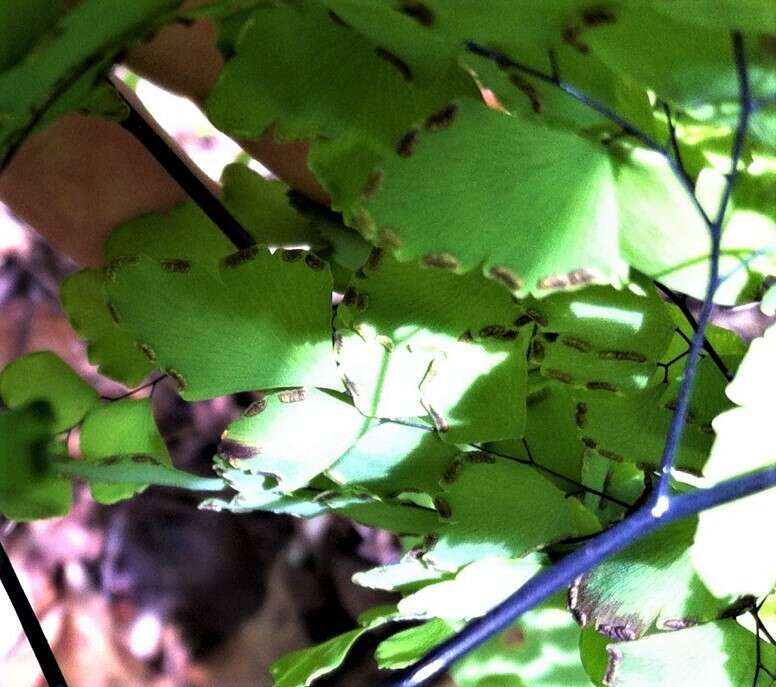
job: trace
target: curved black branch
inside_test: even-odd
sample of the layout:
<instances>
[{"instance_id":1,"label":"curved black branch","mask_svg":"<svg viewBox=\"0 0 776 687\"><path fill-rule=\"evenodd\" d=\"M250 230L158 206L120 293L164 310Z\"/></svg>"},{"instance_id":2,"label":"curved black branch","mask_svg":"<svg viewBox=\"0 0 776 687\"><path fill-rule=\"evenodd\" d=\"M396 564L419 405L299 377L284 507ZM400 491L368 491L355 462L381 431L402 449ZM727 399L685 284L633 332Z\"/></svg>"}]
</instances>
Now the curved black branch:
<instances>
[{"instance_id":1,"label":"curved black branch","mask_svg":"<svg viewBox=\"0 0 776 687\"><path fill-rule=\"evenodd\" d=\"M571 583L578 577L608 558L655 531L675 521L776 486L776 466L723 482L713 487L670 497L671 507L661 515L656 515L649 504L644 506L591 541L533 577L518 590L490 611L441 644L412 666L395 674L384 683L384 687L420 687L431 684L445 672L450 665L493 636L511 625L516 619Z\"/></svg>"}]
</instances>

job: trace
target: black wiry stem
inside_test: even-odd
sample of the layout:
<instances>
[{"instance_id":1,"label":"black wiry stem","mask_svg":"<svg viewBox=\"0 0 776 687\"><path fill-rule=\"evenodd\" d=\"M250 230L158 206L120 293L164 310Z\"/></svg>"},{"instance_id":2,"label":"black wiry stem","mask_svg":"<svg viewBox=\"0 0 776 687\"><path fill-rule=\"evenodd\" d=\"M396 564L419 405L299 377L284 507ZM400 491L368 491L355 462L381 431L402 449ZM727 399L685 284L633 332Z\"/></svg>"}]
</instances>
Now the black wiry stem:
<instances>
[{"instance_id":1,"label":"black wiry stem","mask_svg":"<svg viewBox=\"0 0 776 687\"><path fill-rule=\"evenodd\" d=\"M678 307L690 325L693 331L697 331L699 326L694 315L688 306L686 297L678 294L665 285L658 281L654 281L656 288ZM702 343L704 349L720 371L727 381L731 381L733 377L731 372L718 353L705 336ZM722 280L718 277L716 282L721 283Z\"/></svg>"},{"instance_id":2,"label":"black wiry stem","mask_svg":"<svg viewBox=\"0 0 776 687\"><path fill-rule=\"evenodd\" d=\"M67 683L32 607L21 585L3 545L0 542L0 578L40 667L44 678L49 687L67 687Z\"/></svg>"},{"instance_id":3,"label":"black wiry stem","mask_svg":"<svg viewBox=\"0 0 776 687\"><path fill-rule=\"evenodd\" d=\"M246 230L209 187L194 173L192 169L147 120L118 87L117 92L124 101L128 109L128 115L121 123L122 127L134 136L152 155L170 176L199 207L225 236L239 249L249 248L256 243L252 235Z\"/></svg>"},{"instance_id":4,"label":"black wiry stem","mask_svg":"<svg viewBox=\"0 0 776 687\"><path fill-rule=\"evenodd\" d=\"M608 118L648 147L662 153L694 200L709 230L711 242L710 275L705 298L691 342L682 382L661 462L659 481L652 498L626 518L530 580L504 601L433 650L418 662L394 676L385 685L392 687L419 687L430 684L443 674L455 661L513 623L519 617L603 561L654 531L677 520L776 486L776 466L720 483L713 487L677 495L670 491L670 476L685 424L693 382L704 341L704 331L713 309L713 298L719 283L719 257L722 225L733 188L752 110L752 103L741 34L735 33L732 39L734 59L740 86L740 116L731 153L731 168L715 219L710 219L695 197L687 176L664 147L608 109L560 80L555 67L551 76L514 61L500 53L469 43L467 47L478 54L496 60L502 66L519 69L530 75L553 84Z\"/></svg>"}]
</instances>

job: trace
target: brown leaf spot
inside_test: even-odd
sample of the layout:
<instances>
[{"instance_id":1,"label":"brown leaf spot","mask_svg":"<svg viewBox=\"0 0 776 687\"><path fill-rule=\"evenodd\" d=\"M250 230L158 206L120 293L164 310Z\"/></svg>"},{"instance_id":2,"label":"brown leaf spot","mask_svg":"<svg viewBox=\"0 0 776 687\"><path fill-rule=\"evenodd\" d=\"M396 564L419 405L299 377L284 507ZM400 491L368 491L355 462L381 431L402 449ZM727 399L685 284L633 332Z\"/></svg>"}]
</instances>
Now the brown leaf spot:
<instances>
[{"instance_id":1,"label":"brown leaf spot","mask_svg":"<svg viewBox=\"0 0 776 687\"><path fill-rule=\"evenodd\" d=\"M304 258L306 254L306 251L301 249L289 249L280 251L282 260L289 263L296 262Z\"/></svg>"},{"instance_id":2,"label":"brown leaf spot","mask_svg":"<svg viewBox=\"0 0 776 687\"><path fill-rule=\"evenodd\" d=\"M513 323L515 327L521 327L533 321L533 320L528 314L523 314L516 319Z\"/></svg>"},{"instance_id":3,"label":"brown leaf spot","mask_svg":"<svg viewBox=\"0 0 776 687\"><path fill-rule=\"evenodd\" d=\"M590 50L589 46L581 40L581 29L577 26L568 26L563 29L562 34L563 41L570 45L582 54L589 54Z\"/></svg>"},{"instance_id":4,"label":"brown leaf spot","mask_svg":"<svg viewBox=\"0 0 776 687\"><path fill-rule=\"evenodd\" d=\"M116 325L120 325L121 317L117 307L113 302L108 301L106 304L108 310L111 318Z\"/></svg>"},{"instance_id":5,"label":"brown leaf spot","mask_svg":"<svg viewBox=\"0 0 776 687\"><path fill-rule=\"evenodd\" d=\"M261 413L266 409L267 405L267 401L265 397L260 397L252 402L244 411L243 414L246 417L253 417Z\"/></svg>"},{"instance_id":6,"label":"brown leaf spot","mask_svg":"<svg viewBox=\"0 0 776 687\"><path fill-rule=\"evenodd\" d=\"M306 265L311 269L315 271L320 271L324 270L326 266L326 262L314 253L310 252L305 255L304 260Z\"/></svg>"},{"instance_id":7,"label":"brown leaf spot","mask_svg":"<svg viewBox=\"0 0 776 687\"><path fill-rule=\"evenodd\" d=\"M454 103L451 103L435 113L429 116L425 121L425 127L431 131L439 131L448 128L454 121L458 112L458 105Z\"/></svg>"},{"instance_id":8,"label":"brown leaf spot","mask_svg":"<svg viewBox=\"0 0 776 687\"><path fill-rule=\"evenodd\" d=\"M545 347L541 340L537 338L534 338L531 343L530 351L530 355L531 359L535 362L540 363L544 360L545 354Z\"/></svg>"},{"instance_id":9,"label":"brown leaf spot","mask_svg":"<svg viewBox=\"0 0 776 687\"><path fill-rule=\"evenodd\" d=\"M353 306L356 304L358 297L358 292L354 287L350 286L346 290L343 296L343 305L348 306Z\"/></svg>"},{"instance_id":10,"label":"brown leaf spot","mask_svg":"<svg viewBox=\"0 0 776 687\"><path fill-rule=\"evenodd\" d=\"M379 243L386 248L396 250L400 248L403 243L397 233L390 229L384 228L380 229Z\"/></svg>"},{"instance_id":11,"label":"brown leaf spot","mask_svg":"<svg viewBox=\"0 0 776 687\"><path fill-rule=\"evenodd\" d=\"M185 378L177 369L173 368L166 368L165 371L166 374L173 379L179 392L183 392L187 387L187 382Z\"/></svg>"},{"instance_id":12,"label":"brown leaf spot","mask_svg":"<svg viewBox=\"0 0 776 687\"><path fill-rule=\"evenodd\" d=\"M377 47L374 52L377 56L386 61L399 71L404 79L410 82L413 78L413 74L411 69L407 63L399 57L385 48Z\"/></svg>"},{"instance_id":13,"label":"brown leaf spot","mask_svg":"<svg viewBox=\"0 0 776 687\"><path fill-rule=\"evenodd\" d=\"M412 155L419 141L420 136L418 131L413 129L404 134L397 144L396 149L397 154L401 157L408 157Z\"/></svg>"},{"instance_id":14,"label":"brown leaf spot","mask_svg":"<svg viewBox=\"0 0 776 687\"><path fill-rule=\"evenodd\" d=\"M134 265L138 263L140 259L138 256L122 256L113 258L106 266L105 271L106 277L112 281L114 281L117 273L121 268Z\"/></svg>"},{"instance_id":15,"label":"brown leaf spot","mask_svg":"<svg viewBox=\"0 0 776 687\"><path fill-rule=\"evenodd\" d=\"M451 484L457 479L460 474L463 467L462 461L458 459L454 459L444 470L440 481L445 484Z\"/></svg>"},{"instance_id":16,"label":"brown leaf spot","mask_svg":"<svg viewBox=\"0 0 776 687\"><path fill-rule=\"evenodd\" d=\"M531 103L531 107L534 113L539 114L543 113L544 107L538 92L533 85L518 73L511 73L509 77L512 84L525 94Z\"/></svg>"},{"instance_id":17,"label":"brown leaf spot","mask_svg":"<svg viewBox=\"0 0 776 687\"><path fill-rule=\"evenodd\" d=\"M700 426L700 431L709 434L715 434L715 432L711 424L712 423L704 423L704 424Z\"/></svg>"},{"instance_id":18,"label":"brown leaf spot","mask_svg":"<svg viewBox=\"0 0 776 687\"><path fill-rule=\"evenodd\" d=\"M222 259L222 265L226 268L234 268L252 260L259 255L259 246L250 246L226 256Z\"/></svg>"},{"instance_id":19,"label":"brown leaf spot","mask_svg":"<svg viewBox=\"0 0 776 687\"><path fill-rule=\"evenodd\" d=\"M546 376L559 381L565 384L573 384L574 381L572 375L564 371L553 368L547 368L543 370L545 376Z\"/></svg>"},{"instance_id":20,"label":"brown leaf spot","mask_svg":"<svg viewBox=\"0 0 776 687\"><path fill-rule=\"evenodd\" d=\"M586 384L586 388L590 390L603 390L613 392L619 392L619 388L615 385L611 383L604 381L591 381Z\"/></svg>"},{"instance_id":21,"label":"brown leaf spot","mask_svg":"<svg viewBox=\"0 0 776 687\"><path fill-rule=\"evenodd\" d=\"M165 271L171 273L187 273L191 268L191 264L188 260L178 259L167 259L160 262L161 268Z\"/></svg>"},{"instance_id":22,"label":"brown leaf spot","mask_svg":"<svg viewBox=\"0 0 776 687\"><path fill-rule=\"evenodd\" d=\"M278 400L282 403L292 403L304 401L306 398L306 392L304 388L296 388L283 391L278 394Z\"/></svg>"},{"instance_id":23,"label":"brown leaf spot","mask_svg":"<svg viewBox=\"0 0 776 687\"><path fill-rule=\"evenodd\" d=\"M647 358L645 355L634 351L626 351L604 350L599 352L598 357L605 360L615 360L642 363L646 362Z\"/></svg>"},{"instance_id":24,"label":"brown leaf spot","mask_svg":"<svg viewBox=\"0 0 776 687\"><path fill-rule=\"evenodd\" d=\"M495 456L485 451L472 451L464 454L463 459L470 464L495 464L496 460Z\"/></svg>"},{"instance_id":25,"label":"brown leaf spot","mask_svg":"<svg viewBox=\"0 0 776 687\"><path fill-rule=\"evenodd\" d=\"M636 633L633 629L626 625L620 625L600 623L596 625L596 631L608 637L617 641L633 641L636 637Z\"/></svg>"},{"instance_id":26,"label":"brown leaf spot","mask_svg":"<svg viewBox=\"0 0 776 687\"><path fill-rule=\"evenodd\" d=\"M362 190L362 195L368 199L374 199L379 193L382 187L384 179L384 171L381 169L374 169L370 174Z\"/></svg>"},{"instance_id":27,"label":"brown leaf spot","mask_svg":"<svg viewBox=\"0 0 776 687\"><path fill-rule=\"evenodd\" d=\"M328 10L328 16L330 20L339 26L345 28L351 28L350 24L348 23L332 10Z\"/></svg>"},{"instance_id":28,"label":"brown leaf spot","mask_svg":"<svg viewBox=\"0 0 776 687\"><path fill-rule=\"evenodd\" d=\"M432 12L424 3L413 1L402 2L402 4L399 11L413 19L423 26L430 27L434 21L434 17Z\"/></svg>"},{"instance_id":29,"label":"brown leaf spot","mask_svg":"<svg viewBox=\"0 0 776 687\"><path fill-rule=\"evenodd\" d=\"M543 290L562 289L566 288L570 285L570 281L566 275L552 275L540 279L537 283L538 288Z\"/></svg>"},{"instance_id":30,"label":"brown leaf spot","mask_svg":"<svg viewBox=\"0 0 776 687\"><path fill-rule=\"evenodd\" d=\"M587 342L576 337L568 336L562 336L559 340L561 344L574 349L581 352L587 352L591 350L591 345Z\"/></svg>"},{"instance_id":31,"label":"brown leaf spot","mask_svg":"<svg viewBox=\"0 0 776 687\"><path fill-rule=\"evenodd\" d=\"M591 27L614 23L616 20L616 15L612 9L604 7L594 7L584 11L582 15L583 21L586 25Z\"/></svg>"},{"instance_id":32,"label":"brown leaf spot","mask_svg":"<svg viewBox=\"0 0 776 687\"><path fill-rule=\"evenodd\" d=\"M594 449L597 447L597 443L592 437L586 436L582 436L581 440L584 445L589 448Z\"/></svg>"},{"instance_id":33,"label":"brown leaf spot","mask_svg":"<svg viewBox=\"0 0 776 687\"><path fill-rule=\"evenodd\" d=\"M368 294L363 293L359 293L356 300L355 304L356 310L360 311L364 311L368 308L369 299Z\"/></svg>"},{"instance_id":34,"label":"brown leaf spot","mask_svg":"<svg viewBox=\"0 0 776 687\"><path fill-rule=\"evenodd\" d=\"M433 499L433 503L440 516L444 519L449 519L452 514L451 508L447 500L440 496L435 496Z\"/></svg>"},{"instance_id":35,"label":"brown leaf spot","mask_svg":"<svg viewBox=\"0 0 776 687\"><path fill-rule=\"evenodd\" d=\"M380 248L373 248L370 253L367 259L366 263L366 267L372 270L376 270L380 266L382 259L384 255L384 250Z\"/></svg>"},{"instance_id":36,"label":"brown leaf spot","mask_svg":"<svg viewBox=\"0 0 776 687\"><path fill-rule=\"evenodd\" d=\"M459 268L459 262L454 256L448 253L440 253L438 254L429 254L423 257L422 261L426 266L436 268L454 271Z\"/></svg>"},{"instance_id":37,"label":"brown leaf spot","mask_svg":"<svg viewBox=\"0 0 776 687\"><path fill-rule=\"evenodd\" d=\"M523 282L515 273L505 266L492 266L489 270L489 276L495 280L498 281L508 289L513 291L521 289L523 286Z\"/></svg>"},{"instance_id":38,"label":"brown leaf spot","mask_svg":"<svg viewBox=\"0 0 776 687\"><path fill-rule=\"evenodd\" d=\"M539 311L532 308L526 309L526 315L528 316L538 324L541 326L546 327L548 326L548 321L546 317Z\"/></svg>"},{"instance_id":39,"label":"brown leaf spot","mask_svg":"<svg viewBox=\"0 0 776 687\"><path fill-rule=\"evenodd\" d=\"M698 620L693 618L676 618L674 619L666 619L659 623L658 629L663 629L672 631L686 629L694 626L698 624Z\"/></svg>"},{"instance_id":40,"label":"brown leaf spot","mask_svg":"<svg viewBox=\"0 0 776 687\"><path fill-rule=\"evenodd\" d=\"M135 344L136 348L152 363L157 363L157 358L155 352L150 345L141 341L136 341Z\"/></svg>"},{"instance_id":41,"label":"brown leaf spot","mask_svg":"<svg viewBox=\"0 0 776 687\"><path fill-rule=\"evenodd\" d=\"M250 458L260 454L260 450L257 446L246 444L226 438L219 443L217 450L218 455L227 461L242 460Z\"/></svg>"},{"instance_id":42,"label":"brown leaf spot","mask_svg":"<svg viewBox=\"0 0 776 687\"><path fill-rule=\"evenodd\" d=\"M619 454L613 451L599 447L595 450L603 457L615 462L622 463L624 462L624 458Z\"/></svg>"},{"instance_id":43,"label":"brown leaf spot","mask_svg":"<svg viewBox=\"0 0 776 687\"><path fill-rule=\"evenodd\" d=\"M577 427L581 429L586 423L586 416L588 409L586 403L582 402L577 402L575 410L575 422Z\"/></svg>"}]
</instances>

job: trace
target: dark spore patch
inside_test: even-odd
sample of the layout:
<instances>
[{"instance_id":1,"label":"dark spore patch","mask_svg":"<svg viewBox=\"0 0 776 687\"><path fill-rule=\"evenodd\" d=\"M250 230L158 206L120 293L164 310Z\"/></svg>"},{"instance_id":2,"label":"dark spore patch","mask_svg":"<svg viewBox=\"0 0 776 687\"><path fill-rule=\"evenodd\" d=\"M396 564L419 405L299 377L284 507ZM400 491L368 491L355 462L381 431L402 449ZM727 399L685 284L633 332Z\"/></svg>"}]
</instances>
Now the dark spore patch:
<instances>
[{"instance_id":1,"label":"dark spore patch","mask_svg":"<svg viewBox=\"0 0 776 687\"><path fill-rule=\"evenodd\" d=\"M396 153L401 157L410 157L413 153L419 141L420 136L418 130L410 130L402 136L396 146Z\"/></svg>"},{"instance_id":2,"label":"dark spore patch","mask_svg":"<svg viewBox=\"0 0 776 687\"><path fill-rule=\"evenodd\" d=\"M542 114L544 110L543 103L536 88L532 84L519 74L513 72L509 77L512 84L525 94L530 101L533 112L537 114Z\"/></svg>"},{"instance_id":3,"label":"dark spore patch","mask_svg":"<svg viewBox=\"0 0 776 687\"><path fill-rule=\"evenodd\" d=\"M304 258L306 254L306 251L299 249L291 249L287 250L281 250L281 257L283 261L291 263L292 262L296 262Z\"/></svg>"},{"instance_id":4,"label":"dark spore patch","mask_svg":"<svg viewBox=\"0 0 776 687\"><path fill-rule=\"evenodd\" d=\"M227 438L222 440L219 444L217 449L218 455L228 460L239 460L251 458L259 454L260 450L255 446L241 443Z\"/></svg>"},{"instance_id":5,"label":"dark spore patch","mask_svg":"<svg viewBox=\"0 0 776 687\"><path fill-rule=\"evenodd\" d=\"M251 246L240 250L225 257L222 261L223 266L227 268L235 268L253 259L258 256L259 252L258 246Z\"/></svg>"},{"instance_id":6,"label":"dark spore patch","mask_svg":"<svg viewBox=\"0 0 776 687\"><path fill-rule=\"evenodd\" d=\"M326 262L314 253L307 253L304 259L307 266L311 269L315 271L322 271L326 266Z\"/></svg>"},{"instance_id":7,"label":"dark spore patch","mask_svg":"<svg viewBox=\"0 0 776 687\"><path fill-rule=\"evenodd\" d=\"M590 47L581 40L581 29L577 26L568 26L563 29L562 34L563 41L574 48L579 52L583 54L590 54Z\"/></svg>"},{"instance_id":8,"label":"dark spore patch","mask_svg":"<svg viewBox=\"0 0 776 687\"><path fill-rule=\"evenodd\" d=\"M375 50L375 54L389 63L398 70L406 81L413 81L413 74L411 69L407 63L399 57L385 48L377 47Z\"/></svg>"},{"instance_id":9,"label":"dark spore patch","mask_svg":"<svg viewBox=\"0 0 776 687\"><path fill-rule=\"evenodd\" d=\"M420 2L403 2L400 7L399 11L413 19L423 26L428 27L432 26L434 22L434 16L431 10L424 4Z\"/></svg>"},{"instance_id":10,"label":"dark spore patch","mask_svg":"<svg viewBox=\"0 0 776 687\"><path fill-rule=\"evenodd\" d=\"M439 131L448 128L454 121L458 112L458 105L453 102L427 118L425 122L425 127L431 131Z\"/></svg>"},{"instance_id":11,"label":"dark spore patch","mask_svg":"<svg viewBox=\"0 0 776 687\"><path fill-rule=\"evenodd\" d=\"M185 273L191 270L191 264L189 261L180 259L169 259L165 260L162 260L160 264L164 271L172 273Z\"/></svg>"},{"instance_id":12,"label":"dark spore patch","mask_svg":"<svg viewBox=\"0 0 776 687\"><path fill-rule=\"evenodd\" d=\"M616 14L612 9L603 7L598 7L596 8L590 8L584 11L582 15L584 24L591 27L614 23L616 22Z\"/></svg>"}]
</instances>

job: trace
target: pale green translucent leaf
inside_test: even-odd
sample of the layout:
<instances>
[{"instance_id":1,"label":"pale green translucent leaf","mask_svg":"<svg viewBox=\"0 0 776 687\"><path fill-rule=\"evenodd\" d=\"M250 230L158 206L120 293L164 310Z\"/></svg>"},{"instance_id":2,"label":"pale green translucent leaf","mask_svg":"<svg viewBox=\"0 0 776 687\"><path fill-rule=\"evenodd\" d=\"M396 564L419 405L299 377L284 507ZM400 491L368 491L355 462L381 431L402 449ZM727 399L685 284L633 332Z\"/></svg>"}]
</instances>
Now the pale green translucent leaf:
<instances>
[{"instance_id":1,"label":"pale green translucent leaf","mask_svg":"<svg viewBox=\"0 0 776 687\"><path fill-rule=\"evenodd\" d=\"M389 422L373 424L327 471L327 475L337 483L362 486L375 493L389 494L403 491L417 490L433 494L439 491L439 481L445 468L458 452L456 448L442 442L438 435L431 431ZM329 426L330 420L326 418L321 420Z\"/></svg>"},{"instance_id":2,"label":"pale green translucent leaf","mask_svg":"<svg viewBox=\"0 0 776 687\"><path fill-rule=\"evenodd\" d=\"M139 0L129 3L118 0L86 0L64 15L58 23L50 38L28 54L0 76L0 157L4 158L36 124L46 117L48 110L75 85L84 88L78 81L85 75L96 81L115 55L161 22L179 2L175 0ZM15 58L20 58L17 44ZM33 6L23 11L35 11Z\"/></svg>"},{"instance_id":3,"label":"pale green translucent leaf","mask_svg":"<svg viewBox=\"0 0 776 687\"><path fill-rule=\"evenodd\" d=\"M763 296L760 306L763 313L771 317L776 314L776 284L772 284L767 290Z\"/></svg>"},{"instance_id":4,"label":"pale green translucent leaf","mask_svg":"<svg viewBox=\"0 0 776 687\"><path fill-rule=\"evenodd\" d=\"M542 374L575 387L621 394L626 394L646 388L656 370L656 363L661 359L673 336L673 324L669 313L650 284L645 283L643 288L636 284L631 288L640 290L642 296L629 289L618 290L600 286L592 286L582 291L556 294L533 305L528 311L543 332L552 332L552 339L534 344L534 358L541 363Z\"/></svg>"},{"instance_id":5,"label":"pale green translucent leaf","mask_svg":"<svg viewBox=\"0 0 776 687\"><path fill-rule=\"evenodd\" d=\"M445 440L457 442L504 438L521 434L524 426L525 371L525 348L527 340L514 326L521 311L503 288L475 273L459 276L451 273L398 262L379 251L374 253L353 281L338 312L337 354L345 383L360 411L369 416L396 418L429 415Z\"/></svg>"},{"instance_id":6,"label":"pale green translucent leaf","mask_svg":"<svg viewBox=\"0 0 776 687\"><path fill-rule=\"evenodd\" d=\"M453 634L457 629L456 625L441 619L433 619L419 626L404 630L393 635L379 644L375 652L375 658L379 667L383 669L399 669L410 665L421 658L430 650Z\"/></svg>"},{"instance_id":7,"label":"pale green translucent leaf","mask_svg":"<svg viewBox=\"0 0 776 687\"><path fill-rule=\"evenodd\" d=\"M769 525L776 516L776 490L771 489L702 513L691 554L702 578L715 595L740 594L764 595L771 591L776 581L776 549L762 544ZM776 439L771 431L773 420L773 390L776 385L776 328L770 327L764 336L754 340L742 362L734 379L727 388L727 395L738 406L714 418L713 426L717 436L703 475L713 482L719 482L756 469L774 465L776 461Z\"/></svg>"},{"instance_id":8,"label":"pale green translucent leaf","mask_svg":"<svg viewBox=\"0 0 776 687\"><path fill-rule=\"evenodd\" d=\"M98 400L98 394L70 366L54 353L49 351L38 351L12 361L0 373L0 398L10 408L21 407L33 401L43 401L49 404L54 414L53 432L62 432L78 423Z\"/></svg>"},{"instance_id":9,"label":"pale green translucent leaf","mask_svg":"<svg viewBox=\"0 0 776 687\"><path fill-rule=\"evenodd\" d=\"M84 419L79 436L79 444L82 457L88 462L98 462L102 459L130 454L148 456L163 465L171 466L170 456L154 420L150 398L142 399L125 398L93 409ZM108 504L126 499L143 490L146 485L134 483L100 483L93 480L90 485L93 497L97 502Z\"/></svg>"},{"instance_id":10,"label":"pale green translucent leaf","mask_svg":"<svg viewBox=\"0 0 776 687\"><path fill-rule=\"evenodd\" d=\"M73 328L87 343L87 355L90 362L98 367L99 372L130 387L138 385L152 370L153 366L128 333L118 327L107 304L107 296L105 290L105 278L102 272L92 269L86 269L75 273L66 278L61 285L60 296L63 308Z\"/></svg>"},{"instance_id":11,"label":"pale green translucent leaf","mask_svg":"<svg viewBox=\"0 0 776 687\"><path fill-rule=\"evenodd\" d=\"M393 564L378 567L354 574L351 580L356 584L363 587L388 591L394 591L438 580L444 573L426 564L423 560L413 553L404 556L400 562Z\"/></svg>"},{"instance_id":12,"label":"pale green translucent leaf","mask_svg":"<svg viewBox=\"0 0 776 687\"><path fill-rule=\"evenodd\" d=\"M217 277L205 266L179 259L157 262L145 257L126 259L114 267L112 280L108 286L109 296L121 324L176 382L183 397L188 400L197 400L240 391L309 385L336 388L340 385L334 363L330 330L330 299L331 277L318 258L285 252L271 255L264 249L256 248L224 258Z\"/></svg>"},{"instance_id":13,"label":"pale green translucent leaf","mask_svg":"<svg viewBox=\"0 0 776 687\"><path fill-rule=\"evenodd\" d=\"M625 273L619 254L613 172L605 149L571 133L545 128L525 118L491 110L478 101L462 99L445 110L444 128L436 124L410 132L396 142L397 151L382 164L384 179L374 200L365 199L363 210L370 218L361 229L388 244L402 262L422 258L428 263L460 271L481 268L517 294L540 293L597 280L619 284ZM560 174L564 184L556 184Z\"/></svg>"},{"instance_id":14,"label":"pale green translucent leaf","mask_svg":"<svg viewBox=\"0 0 776 687\"><path fill-rule=\"evenodd\" d=\"M600 633L617 640L632 640L645 634L655 626L661 630L676 630L717 618L733 603L734 598L716 599L705 587L695 571L689 552L697 522L697 518L688 518L666 527L637 542L576 580L569 591L570 608L581 625L594 627Z\"/></svg>"},{"instance_id":15,"label":"pale green translucent leaf","mask_svg":"<svg viewBox=\"0 0 776 687\"><path fill-rule=\"evenodd\" d=\"M575 507L562 492L532 467L480 453L462 454L455 466L451 466L446 477L447 491L436 499L440 513L448 516L443 525L438 527L438 541L425 556L432 564L443 569L454 569L471 562L487 557L518 557L536 548L576 534L578 530ZM537 513L543 514L540 519L535 518Z\"/></svg>"},{"instance_id":16,"label":"pale green translucent leaf","mask_svg":"<svg viewBox=\"0 0 776 687\"><path fill-rule=\"evenodd\" d=\"M342 664L353 645L366 632L394 619L396 614L393 607L380 607L376 612L358 619L366 621L362 626L333 638L321 644L289 653L273 663L270 668L274 687L308 687L318 678L336 669Z\"/></svg>"},{"instance_id":17,"label":"pale green translucent leaf","mask_svg":"<svg viewBox=\"0 0 776 687\"><path fill-rule=\"evenodd\" d=\"M454 666L451 673L458 687L590 687L590 682L581 664L578 648L580 630L569 613L565 610L562 598L555 598L524 614L519 622L470 653Z\"/></svg>"},{"instance_id":18,"label":"pale green translucent leaf","mask_svg":"<svg viewBox=\"0 0 776 687\"><path fill-rule=\"evenodd\" d=\"M47 445L54 433L54 414L49 406L41 401L9 411L0 413L0 514L11 520L24 521L65 515L70 509L72 502L72 488L68 479L63 479L51 471L48 462Z\"/></svg>"},{"instance_id":19,"label":"pale green translucent leaf","mask_svg":"<svg viewBox=\"0 0 776 687\"><path fill-rule=\"evenodd\" d=\"M765 671L760 671L759 678L755 684L757 642L755 636L731 618L672 633L661 633L632 642L608 645L609 662L604 682L608 687L653 687L657 685L702 685L706 687L767 687L773 682ZM776 669L776 648L766 642L761 642L760 647L762 662L771 673Z\"/></svg>"},{"instance_id":20,"label":"pale green translucent leaf","mask_svg":"<svg viewBox=\"0 0 776 687\"><path fill-rule=\"evenodd\" d=\"M519 559L495 558L484 558L470 564L459 571L454 579L433 583L411 594L400 601L398 607L400 612L407 617L430 618L436 617L448 620L469 620L483 615L519 588L541 570L541 561L537 555Z\"/></svg>"},{"instance_id":21,"label":"pale green translucent leaf","mask_svg":"<svg viewBox=\"0 0 776 687\"><path fill-rule=\"evenodd\" d=\"M314 477L328 468L352 447L366 433L373 422L363 416L346 400L320 390L313 389L294 389L266 395L252 404L244 415L229 426L223 435L218 450L218 455L236 469L255 476L260 484L262 475L272 479L280 492L289 493L307 485Z\"/></svg>"}]
</instances>

